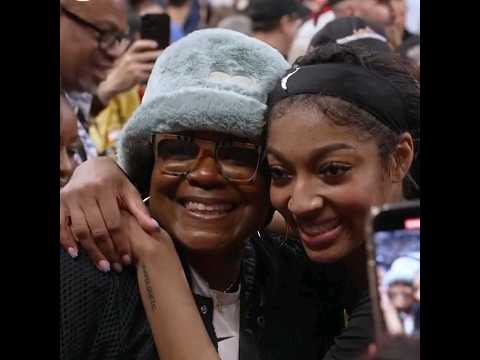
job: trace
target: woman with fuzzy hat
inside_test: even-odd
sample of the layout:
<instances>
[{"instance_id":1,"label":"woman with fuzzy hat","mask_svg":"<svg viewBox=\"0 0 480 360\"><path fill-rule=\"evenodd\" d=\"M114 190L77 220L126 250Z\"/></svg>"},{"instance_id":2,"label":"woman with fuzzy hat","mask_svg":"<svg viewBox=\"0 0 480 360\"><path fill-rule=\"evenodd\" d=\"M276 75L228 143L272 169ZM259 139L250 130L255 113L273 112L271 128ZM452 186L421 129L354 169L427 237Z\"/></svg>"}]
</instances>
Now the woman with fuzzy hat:
<instances>
[{"instance_id":1,"label":"woman with fuzzy hat","mask_svg":"<svg viewBox=\"0 0 480 360\"><path fill-rule=\"evenodd\" d=\"M146 233L128 213L122 213L116 234L126 235L130 240L123 256L131 253L137 266L118 273L109 271L110 265L104 259L93 257L100 272L90 265L85 251L77 252L72 243L66 251L76 259L72 260L64 250L60 251L61 297L61 358L104 359L154 359L159 354L162 358L208 358L217 353L223 359L266 359L319 358L329 349L342 326L343 309L335 304L335 292L326 293L322 276L313 274L296 243L291 244L262 233L272 216L268 193L269 179L263 156L262 134L268 93L288 66L279 53L260 41L226 30L203 30L191 34L167 49L158 59L148 83L142 103L124 129L120 140L119 157L121 166L142 194L149 195L148 205L150 213L166 232L152 228L152 234ZM104 205L118 189L110 187L104 189L100 204L103 215L85 208L85 203L69 207L63 218L69 218L73 229L79 229L78 214L85 213L90 223L110 212ZM179 339L189 340L200 349L193 357L190 348L181 346ZM131 263L129 255L114 258L113 267L121 271L120 262ZM83 234L74 231L78 240L88 249L92 250ZM106 251L113 254L113 245L103 236ZM199 327L204 336L189 331Z\"/></svg>"}]
</instances>

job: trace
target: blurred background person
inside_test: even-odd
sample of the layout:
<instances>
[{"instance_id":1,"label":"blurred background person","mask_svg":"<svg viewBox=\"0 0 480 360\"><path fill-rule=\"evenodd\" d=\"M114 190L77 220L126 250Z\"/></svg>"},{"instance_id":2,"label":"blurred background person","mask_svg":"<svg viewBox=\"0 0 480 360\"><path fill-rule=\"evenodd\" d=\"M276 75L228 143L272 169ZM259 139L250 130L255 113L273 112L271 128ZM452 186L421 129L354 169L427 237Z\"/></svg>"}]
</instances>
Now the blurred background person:
<instances>
[{"instance_id":1,"label":"blurred background person","mask_svg":"<svg viewBox=\"0 0 480 360\"><path fill-rule=\"evenodd\" d=\"M239 11L245 10L244 7L248 4L248 0L243 1L238 5L238 0L206 0L205 6L207 9L208 15L205 22L205 27L222 27L218 25L222 20L230 16L235 14Z\"/></svg>"},{"instance_id":2,"label":"blurred background person","mask_svg":"<svg viewBox=\"0 0 480 360\"><path fill-rule=\"evenodd\" d=\"M288 61L292 64L298 57L306 54L309 45L313 36L331 21L335 19L335 15L330 5L328 0L316 0L314 6L311 5L312 1L307 2L311 10L311 17L301 25L293 42L288 57Z\"/></svg>"},{"instance_id":3,"label":"blurred background person","mask_svg":"<svg viewBox=\"0 0 480 360\"><path fill-rule=\"evenodd\" d=\"M235 31L240 32L251 37L252 33L252 22L250 18L245 15L241 14L234 14L228 16L223 19L218 23L218 27Z\"/></svg>"},{"instance_id":4,"label":"blurred background person","mask_svg":"<svg viewBox=\"0 0 480 360\"><path fill-rule=\"evenodd\" d=\"M89 132L99 155L115 155L117 139L121 130L135 110L140 104L145 85L149 77L157 58L161 53L155 40L140 39L141 15L164 13L164 9L155 1L131 1L130 8L129 21L132 43L121 57L117 59L113 68L105 81L100 84L96 93L93 97L92 106L90 111L91 121ZM172 28L171 21L170 42L174 42L178 35Z\"/></svg>"},{"instance_id":5,"label":"blurred background person","mask_svg":"<svg viewBox=\"0 0 480 360\"><path fill-rule=\"evenodd\" d=\"M394 14L394 19L392 23L387 27L387 31L391 44L394 49L398 49L404 42L410 40L410 38L414 37L419 39L418 35L411 33L406 27L406 14L407 12L406 5L407 7L406 0L389 0Z\"/></svg>"},{"instance_id":6,"label":"blurred background person","mask_svg":"<svg viewBox=\"0 0 480 360\"><path fill-rule=\"evenodd\" d=\"M157 49L157 44L154 40L140 39L136 39L133 43L122 57L119 58L106 80L100 84L98 91L92 103L91 115L92 119L89 129L90 134L96 146L98 153L102 155L113 155L115 151L117 138L120 131L131 115L140 104L144 86L148 79L153 68L156 59L161 52Z\"/></svg>"},{"instance_id":7,"label":"blurred background person","mask_svg":"<svg viewBox=\"0 0 480 360\"><path fill-rule=\"evenodd\" d=\"M170 16L171 20L171 33L173 36L171 39L171 43L172 43L180 39L192 31L196 30L198 27L198 22L192 27L194 28L189 28L190 24L187 24L189 17L192 13L193 9L193 0L165 0L165 7L166 13Z\"/></svg>"},{"instance_id":8,"label":"blurred background person","mask_svg":"<svg viewBox=\"0 0 480 360\"><path fill-rule=\"evenodd\" d=\"M406 9L407 10L406 15L406 27L409 32L414 33L412 34L420 35L420 0L406 0L407 4Z\"/></svg>"},{"instance_id":9,"label":"blurred background person","mask_svg":"<svg viewBox=\"0 0 480 360\"><path fill-rule=\"evenodd\" d=\"M67 99L73 106L78 119L78 133L81 143L77 150L78 156L82 161L97 155L96 148L88 133L88 122L92 97L101 82L105 80L115 61L128 47L127 4L125 0L102 0L82 2L73 0L60 0L60 74L62 85L67 94Z\"/></svg>"},{"instance_id":10,"label":"blurred background person","mask_svg":"<svg viewBox=\"0 0 480 360\"><path fill-rule=\"evenodd\" d=\"M318 32L314 36L311 41L308 52L312 51L315 48L327 43L332 42L358 48L365 50L386 53L392 53L385 33L382 28L366 21L361 18L354 16L350 17L340 17L330 22Z\"/></svg>"},{"instance_id":11,"label":"blurred background person","mask_svg":"<svg viewBox=\"0 0 480 360\"><path fill-rule=\"evenodd\" d=\"M252 22L253 37L265 42L276 49L287 59L292 43L303 20L310 14L310 10L301 4L296 0L250 0L247 10L247 14L251 18Z\"/></svg>"},{"instance_id":12,"label":"blurred background person","mask_svg":"<svg viewBox=\"0 0 480 360\"><path fill-rule=\"evenodd\" d=\"M412 35L407 39L402 41L402 43L396 50L402 57L406 59L417 67L418 72L420 72L420 37L416 35ZM418 75L418 79L419 77L421 75Z\"/></svg>"},{"instance_id":13,"label":"blurred background person","mask_svg":"<svg viewBox=\"0 0 480 360\"><path fill-rule=\"evenodd\" d=\"M182 32L184 36L202 27L201 20L201 7L200 2L204 2L207 0L130 0L131 3L134 10L141 15L162 12L166 12L172 18L175 29L171 32Z\"/></svg>"},{"instance_id":14,"label":"blurred background person","mask_svg":"<svg viewBox=\"0 0 480 360\"><path fill-rule=\"evenodd\" d=\"M393 22L394 16L391 6L388 1L382 0L329 0L329 4L334 12L336 17L347 16L356 16L374 24L385 27L389 25Z\"/></svg>"},{"instance_id":15,"label":"blurred background person","mask_svg":"<svg viewBox=\"0 0 480 360\"><path fill-rule=\"evenodd\" d=\"M75 146L78 138L77 131L77 119L75 115L74 110L65 97L65 93L61 89L60 94L60 189L67 183L73 172L77 164L77 160L75 158Z\"/></svg>"},{"instance_id":16,"label":"blurred background person","mask_svg":"<svg viewBox=\"0 0 480 360\"><path fill-rule=\"evenodd\" d=\"M297 36L294 41L290 52L288 58L291 63L297 58L304 55L307 51L310 42L314 35L330 22L339 17L353 16L358 17L368 22L383 28L390 24L393 20L393 11L391 7L387 2L379 0L328 0L323 2L322 10L314 17L306 22L300 29Z\"/></svg>"}]
</instances>

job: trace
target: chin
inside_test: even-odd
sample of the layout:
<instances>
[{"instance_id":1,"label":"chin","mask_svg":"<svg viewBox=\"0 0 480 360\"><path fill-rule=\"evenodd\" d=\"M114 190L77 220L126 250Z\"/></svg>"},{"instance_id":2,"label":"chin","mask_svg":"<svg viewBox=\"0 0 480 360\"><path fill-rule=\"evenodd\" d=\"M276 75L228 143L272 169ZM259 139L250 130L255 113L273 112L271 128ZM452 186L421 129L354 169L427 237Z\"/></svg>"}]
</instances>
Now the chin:
<instances>
[{"instance_id":1,"label":"chin","mask_svg":"<svg viewBox=\"0 0 480 360\"><path fill-rule=\"evenodd\" d=\"M324 249L315 250L308 248L304 243L303 246L307 255L312 262L319 263L323 263L327 264L340 262L347 259L350 255L354 253L356 249L358 249L361 244L357 244L352 247L351 244L346 244L336 243Z\"/></svg>"},{"instance_id":2,"label":"chin","mask_svg":"<svg viewBox=\"0 0 480 360\"><path fill-rule=\"evenodd\" d=\"M213 253L229 247L236 242L225 238L225 234L220 232L212 231L192 231L187 233L183 232L179 232L176 237L176 241L184 248L188 251L197 252Z\"/></svg>"},{"instance_id":3,"label":"chin","mask_svg":"<svg viewBox=\"0 0 480 360\"><path fill-rule=\"evenodd\" d=\"M326 249L320 250L312 250L308 248L304 245L305 250L307 255L312 262L319 263L326 263L324 264L334 263L338 262L346 256L346 252L339 250L334 247Z\"/></svg>"}]
</instances>

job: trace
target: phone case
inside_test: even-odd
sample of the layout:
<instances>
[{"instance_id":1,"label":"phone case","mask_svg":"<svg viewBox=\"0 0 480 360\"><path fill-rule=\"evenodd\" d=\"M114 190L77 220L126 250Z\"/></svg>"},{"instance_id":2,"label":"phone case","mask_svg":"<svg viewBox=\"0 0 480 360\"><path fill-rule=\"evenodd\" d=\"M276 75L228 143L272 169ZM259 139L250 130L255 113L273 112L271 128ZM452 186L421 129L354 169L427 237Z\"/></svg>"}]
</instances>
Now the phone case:
<instances>
[{"instance_id":1,"label":"phone case","mask_svg":"<svg viewBox=\"0 0 480 360\"><path fill-rule=\"evenodd\" d=\"M420 202L415 200L416 201L408 201L380 206L372 207L367 223L366 230L367 272L368 272L369 288L372 305L375 338L379 340L387 334L386 324L380 304L381 300L380 297L377 270L376 257L377 259L376 249L374 241L375 226L375 220L382 214L395 210L415 208L420 206Z\"/></svg>"}]
</instances>

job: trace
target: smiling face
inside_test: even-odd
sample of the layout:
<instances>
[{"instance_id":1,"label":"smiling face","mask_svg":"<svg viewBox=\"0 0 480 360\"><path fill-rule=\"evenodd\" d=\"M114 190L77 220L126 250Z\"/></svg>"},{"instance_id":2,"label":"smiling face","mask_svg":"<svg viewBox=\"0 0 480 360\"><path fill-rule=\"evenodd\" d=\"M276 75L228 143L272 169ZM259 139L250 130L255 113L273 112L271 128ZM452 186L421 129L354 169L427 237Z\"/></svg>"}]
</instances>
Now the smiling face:
<instances>
[{"instance_id":1,"label":"smiling face","mask_svg":"<svg viewBox=\"0 0 480 360\"><path fill-rule=\"evenodd\" d=\"M166 174L160 158L156 159L151 177L150 196L150 209L152 214L173 238L191 253L199 254L203 253L208 254L229 252L242 248L246 239L254 232L264 227L269 209L267 182L265 176L259 173L251 183L235 183L226 179L218 169L212 148L199 141L202 156L198 157L195 165L188 175L181 176ZM196 139L209 140L214 142L226 138L223 134L212 132L190 132Z\"/></svg>"},{"instance_id":2,"label":"smiling face","mask_svg":"<svg viewBox=\"0 0 480 360\"><path fill-rule=\"evenodd\" d=\"M373 139L365 140L354 127L336 125L319 110L298 103L290 107L283 113L271 119L267 142L267 157L272 177L270 194L273 207L279 210L291 225L297 228L304 247L310 259L316 262L336 262L350 254L364 242L365 222L371 206L398 200L398 184L392 185L385 173L385 168L380 157L377 144Z\"/></svg>"}]
</instances>

